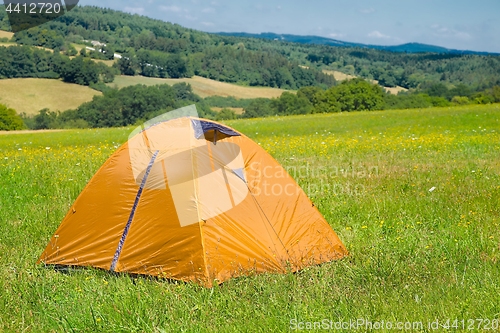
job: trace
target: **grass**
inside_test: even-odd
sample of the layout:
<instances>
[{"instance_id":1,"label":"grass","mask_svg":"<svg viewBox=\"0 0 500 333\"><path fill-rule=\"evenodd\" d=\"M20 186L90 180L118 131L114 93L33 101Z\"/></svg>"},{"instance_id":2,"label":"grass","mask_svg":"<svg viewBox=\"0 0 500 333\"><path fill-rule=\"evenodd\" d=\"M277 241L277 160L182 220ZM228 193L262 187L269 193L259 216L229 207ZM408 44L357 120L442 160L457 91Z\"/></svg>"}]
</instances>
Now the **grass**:
<instances>
[{"instance_id":1,"label":"grass","mask_svg":"<svg viewBox=\"0 0 500 333\"><path fill-rule=\"evenodd\" d=\"M217 81L197 76L192 78L174 79L151 78L140 76L116 76L113 83L108 84L108 86L122 88L128 86L139 84L148 85L167 84L171 85L183 82L190 84L192 87L194 92L203 98L210 96L220 96L227 97L232 96L239 99L264 98L270 98L279 97L285 90L276 88L256 87L246 87Z\"/></svg>"},{"instance_id":2,"label":"grass","mask_svg":"<svg viewBox=\"0 0 500 333\"><path fill-rule=\"evenodd\" d=\"M93 61L98 63L102 63L110 67L112 67L116 61L119 59L109 60L93 59Z\"/></svg>"},{"instance_id":3,"label":"grass","mask_svg":"<svg viewBox=\"0 0 500 333\"><path fill-rule=\"evenodd\" d=\"M329 70L323 70L323 73L330 75L333 75L336 80L339 81L349 80L355 78L356 78L356 76L348 74L342 73L344 72Z\"/></svg>"},{"instance_id":4,"label":"grass","mask_svg":"<svg viewBox=\"0 0 500 333\"><path fill-rule=\"evenodd\" d=\"M355 78L356 78L356 76L337 71L331 70L323 70L323 73L330 75L333 75L336 80L339 81L349 80ZM383 87L386 91L392 94L397 95L399 92L404 91L408 91L408 89L398 86L394 87ZM378 84L378 80L371 80L372 83L377 84Z\"/></svg>"},{"instance_id":5,"label":"grass","mask_svg":"<svg viewBox=\"0 0 500 333\"><path fill-rule=\"evenodd\" d=\"M244 108L228 107L223 107L225 108L219 107L211 107L212 110L216 112L219 112L223 110L223 109L227 109L232 110L236 114L240 115L244 113Z\"/></svg>"},{"instance_id":6,"label":"grass","mask_svg":"<svg viewBox=\"0 0 500 333\"><path fill-rule=\"evenodd\" d=\"M75 84L65 83L59 80L49 79L20 78L22 79L6 79L0 80L0 102L17 111L17 113L35 114L40 110L44 108L48 108L52 111L64 111L68 109L73 109L85 102L92 100L93 96L101 95L101 93L88 87ZM65 98L61 96L71 96L71 98Z\"/></svg>"},{"instance_id":7,"label":"grass","mask_svg":"<svg viewBox=\"0 0 500 333\"><path fill-rule=\"evenodd\" d=\"M0 38L6 38L11 39L14 34L14 33L6 31L0 30Z\"/></svg>"},{"instance_id":8,"label":"grass","mask_svg":"<svg viewBox=\"0 0 500 333\"><path fill-rule=\"evenodd\" d=\"M474 319L498 320L500 316L500 270L498 266L500 257L500 105L436 109L349 113L230 121L226 123L251 137L281 162L309 195L351 252L346 259L306 269L296 274L270 274L234 279L212 289L205 289L195 285L113 275L108 272L88 269L59 272L34 264L73 201L97 169L126 139L131 130L126 128L19 134L0 136L0 326L0 331L31 332L67 331L72 332L276 332L298 327L298 322L316 322L327 319L337 322L364 319L372 322L423 322L410 332L431 331L428 322L444 324L447 319L468 327ZM473 321L474 332L489 324ZM364 326L359 331L371 331ZM442 325L437 331L446 331Z\"/></svg>"}]
</instances>

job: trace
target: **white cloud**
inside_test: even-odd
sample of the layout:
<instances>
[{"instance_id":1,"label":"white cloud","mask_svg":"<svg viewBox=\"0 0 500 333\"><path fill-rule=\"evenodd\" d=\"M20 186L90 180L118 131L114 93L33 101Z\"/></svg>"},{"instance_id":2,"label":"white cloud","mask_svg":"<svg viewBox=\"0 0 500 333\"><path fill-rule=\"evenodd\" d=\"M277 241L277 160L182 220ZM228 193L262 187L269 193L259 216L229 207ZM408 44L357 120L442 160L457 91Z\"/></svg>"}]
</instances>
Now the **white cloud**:
<instances>
[{"instance_id":1,"label":"white cloud","mask_svg":"<svg viewBox=\"0 0 500 333\"><path fill-rule=\"evenodd\" d=\"M217 11L213 8L209 7L208 8L204 8L202 11L202 13L214 13Z\"/></svg>"},{"instance_id":2,"label":"white cloud","mask_svg":"<svg viewBox=\"0 0 500 333\"><path fill-rule=\"evenodd\" d=\"M202 25L208 27L213 27L214 25L214 23L210 22L201 22Z\"/></svg>"},{"instance_id":3,"label":"white cloud","mask_svg":"<svg viewBox=\"0 0 500 333\"><path fill-rule=\"evenodd\" d=\"M341 38L345 37L345 34L339 33L330 33L328 36L332 38Z\"/></svg>"},{"instance_id":4,"label":"white cloud","mask_svg":"<svg viewBox=\"0 0 500 333\"><path fill-rule=\"evenodd\" d=\"M471 39L471 35L469 33L446 27L438 24L431 25L431 27L433 31L433 35L437 37L446 38L451 38L465 40Z\"/></svg>"},{"instance_id":5,"label":"white cloud","mask_svg":"<svg viewBox=\"0 0 500 333\"><path fill-rule=\"evenodd\" d=\"M375 12L375 9L373 8L364 8L359 11L364 14L369 14Z\"/></svg>"},{"instance_id":6,"label":"white cloud","mask_svg":"<svg viewBox=\"0 0 500 333\"><path fill-rule=\"evenodd\" d=\"M123 10L126 12L134 14L143 14L145 10L145 8L143 7L125 7Z\"/></svg>"},{"instance_id":7,"label":"white cloud","mask_svg":"<svg viewBox=\"0 0 500 333\"><path fill-rule=\"evenodd\" d=\"M173 12L178 13L182 11L182 8L179 7L174 5L175 6L159 6L160 10L168 12Z\"/></svg>"},{"instance_id":8,"label":"white cloud","mask_svg":"<svg viewBox=\"0 0 500 333\"><path fill-rule=\"evenodd\" d=\"M385 35L380 32L376 30L374 30L368 34L368 37L380 39L392 39L392 37Z\"/></svg>"}]
</instances>

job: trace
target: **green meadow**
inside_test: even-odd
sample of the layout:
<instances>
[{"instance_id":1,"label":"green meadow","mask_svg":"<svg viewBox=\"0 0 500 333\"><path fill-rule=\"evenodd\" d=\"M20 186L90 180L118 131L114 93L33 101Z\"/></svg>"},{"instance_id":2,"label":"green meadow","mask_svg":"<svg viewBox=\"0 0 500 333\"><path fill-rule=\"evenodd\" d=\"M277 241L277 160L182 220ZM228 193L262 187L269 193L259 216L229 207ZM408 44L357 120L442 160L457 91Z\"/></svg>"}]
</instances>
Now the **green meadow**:
<instances>
[{"instance_id":1,"label":"green meadow","mask_svg":"<svg viewBox=\"0 0 500 333\"><path fill-rule=\"evenodd\" d=\"M326 328L365 331L389 331L389 322L393 330L418 332L443 331L499 331L500 309L500 104L484 106L328 114L231 121L225 122L256 141L283 165L307 193L351 252L345 259L309 268L294 274L265 274L234 279L210 289L191 284L114 274L96 269L72 269L60 271L35 263L73 201L103 162L126 140L132 128L123 128L0 135L0 331L15 332L277 332L311 328L316 331Z\"/></svg>"}]
</instances>

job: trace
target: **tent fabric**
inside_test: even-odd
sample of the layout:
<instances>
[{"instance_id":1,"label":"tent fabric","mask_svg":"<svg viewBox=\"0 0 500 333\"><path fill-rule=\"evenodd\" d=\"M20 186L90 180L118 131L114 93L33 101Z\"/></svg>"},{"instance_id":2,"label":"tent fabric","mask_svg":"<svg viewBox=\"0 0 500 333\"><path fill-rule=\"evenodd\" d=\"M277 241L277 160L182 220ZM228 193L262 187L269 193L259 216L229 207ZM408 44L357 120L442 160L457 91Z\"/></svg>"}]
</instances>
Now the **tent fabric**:
<instances>
[{"instance_id":1,"label":"tent fabric","mask_svg":"<svg viewBox=\"0 0 500 333\"><path fill-rule=\"evenodd\" d=\"M208 287L237 276L266 272L297 271L307 266L339 259L347 255L347 250L330 226L302 190L281 166L261 147L243 134L215 122L189 117L183 117L159 123L135 135L109 158L89 182L72 206L38 260L49 265L90 266L112 271L151 275L184 281L192 281ZM204 124L206 129L229 129L224 137L217 138L217 143L195 135L197 124Z\"/></svg>"}]
</instances>

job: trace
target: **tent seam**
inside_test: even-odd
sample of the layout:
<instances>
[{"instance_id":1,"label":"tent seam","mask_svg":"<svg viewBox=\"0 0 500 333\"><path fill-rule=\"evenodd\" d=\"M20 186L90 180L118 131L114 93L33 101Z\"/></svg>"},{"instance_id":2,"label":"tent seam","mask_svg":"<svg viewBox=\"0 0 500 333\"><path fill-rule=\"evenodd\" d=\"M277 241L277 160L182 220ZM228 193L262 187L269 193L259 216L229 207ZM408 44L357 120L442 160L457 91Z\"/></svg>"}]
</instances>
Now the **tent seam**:
<instances>
[{"instance_id":1,"label":"tent seam","mask_svg":"<svg viewBox=\"0 0 500 333\"><path fill-rule=\"evenodd\" d=\"M121 255L125 241L128 235L131 226L135 216L136 211L139 205L140 200L152 167L158 155L159 151L156 151L152 157L149 163L145 174L140 186L130 214L129 217L117 247L110 266L110 271L115 271L119 258Z\"/></svg>"},{"instance_id":2,"label":"tent seam","mask_svg":"<svg viewBox=\"0 0 500 333\"><path fill-rule=\"evenodd\" d=\"M194 182L193 181L195 199L196 201L196 209L198 217L198 228L199 226L201 244L203 260L204 268L203 266L205 276L210 285L212 282L208 280L210 277L208 272L208 268L205 247L205 241L203 232L202 227L202 221L199 208L199 202L197 190L197 186L198 180L195 175L194 167L195 161L194 151L191 139L190 142L191 165L192 169L192 175ZM193 130L193 138L194 136L194 130L191 125L191 127Z\"/></svg>"}]
</instances>

